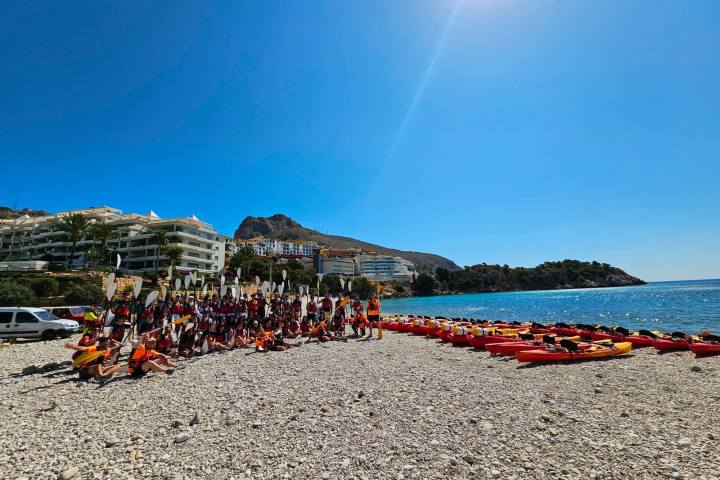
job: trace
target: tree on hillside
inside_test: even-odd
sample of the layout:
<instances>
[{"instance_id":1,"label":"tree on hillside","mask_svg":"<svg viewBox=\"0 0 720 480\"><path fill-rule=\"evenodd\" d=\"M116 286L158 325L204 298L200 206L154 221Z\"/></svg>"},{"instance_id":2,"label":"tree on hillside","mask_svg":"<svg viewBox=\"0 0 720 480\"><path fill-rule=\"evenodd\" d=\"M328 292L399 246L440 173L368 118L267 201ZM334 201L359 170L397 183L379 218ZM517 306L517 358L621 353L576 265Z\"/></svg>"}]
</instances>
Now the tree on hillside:
<instances>
[{"instance_id":1,"label":"tree on hillside","mask_svg":"<svg viewBox=\"0 0 720 480\"><path fill-rule=\"evenodd\" d=\"M336 294L342 291L340 283L340 277L335 274L327 274L323 276L320 285L320 294L324 295L328 293L332 294Z\"/></svg>"},{"instance_id":2,"label":"tree on hillside","mask_svg":"<svg viewBox=\"0 0 720 480\"><path fill-rule=\"evenodd\" d=\"M167 237L167 232L163 230L156 230L151 233L150 242L156 246L155 265L154 264L156 275L159 268L159 259L164 248L168 245L169 241Z\"/></svg>"},{"instance_id":3,"label":"tree on hillside","mask_svg":"<svg viewBox=\"0 0 720 480\"><path fill-rule=\"evenodd\" d=\"M357 276L352 279L352 294L357 294L360 298L364 299L368 298L371 292L374 291L373 287L371 283L366 277L362 276Z\"/></svg>"},{"instance_id":4,"label":"tree on hillside","mask_svg":"<svg viewBox=\"0 0 720 480\"><path fill-rule=\"evenodd\" d=\"M183 253L182 248L174 246L170 246L165 249L165 254L170 261L170 265L174 268L179 262Z\"/></svg>"},{"instance_id":5,"label":"tree on hillside","mask_svg":"<svg viewBox=\"0 0 720 480\"><path fill-rule=\"evenodd\" d=\"M433 294L436 287L436 283L435 278L427 274L421 273L417 277L412 285L413 291L415 295L424 296L434 295Z\"/></svg>"},{"instance_id":6,"label":"tree on hillside","mask_svg":"<svg viewBox=\"0 0 720 480\"><path fill-rule=\"evenodd\" d=\"M113 231L113 227L107 224L103 223L97 223L91 226L90 233L93 239L100 242L100 248L98 253L100 260L100 264L103 264L107 259L107 244L112 235Z\"/></svg>"},{"instance_id":7,"label":"tree on hillside","mask_svg":"<svg viewBox=\"0 0 720 480\"><path fill-rule=\"evenodd\" d=\"M72 243L69 257L68 258L68 264L71 264L77 247L77 242L81 240L88 230L90 223L88 219L83 214L72 214L62 218L60 225L63 231L65 231L69 239Z\"/></svg>"},{"instance_id":8,"label":"tree on hillside","mask_svg":"<svg viewBox=\"0 0 720 480\"><path fill-rule=\"evenodd\" d=\"M250 265L253 260L257 257L253 248L249 245L243 245L230 259L229 264L232 269L235 270L238 268L242 268L245 273L250 273Z\"/></svg>"}]
</instances>

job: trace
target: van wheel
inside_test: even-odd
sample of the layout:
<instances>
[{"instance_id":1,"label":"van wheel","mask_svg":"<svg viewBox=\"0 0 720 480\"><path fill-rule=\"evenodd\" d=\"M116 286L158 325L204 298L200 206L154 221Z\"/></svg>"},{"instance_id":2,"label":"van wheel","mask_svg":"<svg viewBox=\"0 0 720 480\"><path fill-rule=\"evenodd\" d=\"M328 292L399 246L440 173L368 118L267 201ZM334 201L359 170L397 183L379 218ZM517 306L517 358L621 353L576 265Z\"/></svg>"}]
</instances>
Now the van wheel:
<instances>
[{"instance_id":1,"label":"van wheel","mask_svg":"<svg viewBox=\"0 0 720 480\"><path fill-rule=\"evenodd\" d=\"M52 340L56 338L57 337L57 333L53 330L46 330L42 333L41 338L43 340Z\"/></svg>"}]
</instances>

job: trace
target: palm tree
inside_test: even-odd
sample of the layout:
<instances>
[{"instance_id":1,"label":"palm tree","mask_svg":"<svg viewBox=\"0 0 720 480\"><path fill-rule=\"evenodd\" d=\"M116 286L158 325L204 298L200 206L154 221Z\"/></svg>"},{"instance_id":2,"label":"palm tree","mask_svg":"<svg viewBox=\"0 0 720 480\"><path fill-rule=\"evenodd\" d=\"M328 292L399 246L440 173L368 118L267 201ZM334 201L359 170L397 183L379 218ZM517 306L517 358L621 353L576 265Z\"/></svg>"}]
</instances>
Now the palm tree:
<instances>
[{"instance_id":1,"label":"palm tree","mask_svg":"<svg viewBox=\"0 0 720 480\"><path fill-rule=\"evenodd\" d=\"M169 242L167 236L167 232L163 230L154 230L150 238L150 242L156 246L155 271L157 276L159 264L159 258L163 249L167 246Z\"/></svg>"},{"instance_id":2,"label":"palm tree","mask_svg":"<svg viewBox=\"0 0 720 480\"><path fill-rule=\"evenodd\" d=\"M90 232L94 240L100 241L101 244L99 252L95 252L99 254L100 262L101 263L106 260L106 256L107 244L112 235L113 231L113 227L107 224L103 223L95 223L91 228Z\"/></svg>"},{"instance_id":3,"label":"palm tree","mask_svg":"<svg viewBox=\"0 0 720 480\"><path fill-rule=\"evenodd\" d=\"M84 215L80 214L72 214L65 217L63 217L60 223L62 229L67 233L68 237L72 243L70 254L68 258L68 265L72 262L75 253L77 242L81 240L87 231L90 225L90 223Z\"/></svg>"},{"instance_id":4,"label":"palm tree","mask_svg":"<svg viewBox=\"0 0 720 480\"><path fill-rule=\"evenodd\" d=\"M179 247L174 246L170 246L165 249L165 254L171 262L171 266L174 267L181 257L183 253L183 249Z\"/></svg>"}]
</instances>

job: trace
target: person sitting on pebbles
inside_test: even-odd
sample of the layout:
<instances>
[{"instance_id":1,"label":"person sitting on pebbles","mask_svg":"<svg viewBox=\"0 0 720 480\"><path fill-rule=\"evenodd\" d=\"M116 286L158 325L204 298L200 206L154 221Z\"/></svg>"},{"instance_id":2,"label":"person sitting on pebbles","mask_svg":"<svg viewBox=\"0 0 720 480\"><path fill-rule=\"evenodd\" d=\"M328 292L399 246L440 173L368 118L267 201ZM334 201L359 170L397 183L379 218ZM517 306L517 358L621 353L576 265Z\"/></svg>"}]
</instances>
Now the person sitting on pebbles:
<instances>
[{"instance_id":1,"label":"person sitting on pebbles","mask_svg":"<svg viewBox=\"0 0 720 480\"><path fill-rule=\"evenodd\" d=\"M169 357L154 350L155 344L155 339L143 334L138 341L137 346L131 354L128 363L128 373L134 377L141 377L147 374L151 370L157 373L172 373L177 366L171 362Z\"/></svg>"},{"instance_id":2,"label":"person sitting on pebbles","mask_svg":"<svg viewBox=\"0 0 720 480\"><path fill-rule=\"evenodd\" d=\"M119 370L120 366L116 364L117 360L116 354L120 349L122 344L107 337L100 337L94 345L85 346L75 345L69 343L65 344L65 348L76 350L74 357L73 366L78 367L79 378L82 380L88 380L94 378L100 381L107 381L113 374Z\"/></svg>"},{"instance_id":3,"label":"person sitting on pebbles","mask_svg":"<svg viewBox=\"0 0 720 480\"><path fill-rule=\"evenodd\" d=\"M292 318L289 322L287 328L287 338L296 338L301 335L302 331L301 330L301 326L296 318Z\"/></svg>"}]
</instances>

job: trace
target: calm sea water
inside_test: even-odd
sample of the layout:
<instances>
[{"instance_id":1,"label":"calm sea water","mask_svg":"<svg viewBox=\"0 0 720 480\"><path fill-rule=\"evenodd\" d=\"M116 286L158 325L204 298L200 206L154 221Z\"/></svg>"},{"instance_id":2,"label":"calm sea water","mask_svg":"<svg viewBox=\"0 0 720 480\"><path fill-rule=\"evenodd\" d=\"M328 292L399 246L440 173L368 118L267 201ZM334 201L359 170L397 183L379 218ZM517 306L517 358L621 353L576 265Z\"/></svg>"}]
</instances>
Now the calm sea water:
<instances>
[{"instance_id":1,"label":"calm sea water","mask_svg":"<svg viewBox=\"0 0 720 480\"><path fill-rule=\"evenodd\" d=\"M705 329L720 334L720 279L712 280L657 282L642 286L592 289L472 294L413 298L382 301L385 313L437 315L457 317L516 321L597 323L607 325L621 325L633 329L658 329L664 331L686 331L693 334Z\"/></svg>"}]
</instances>

